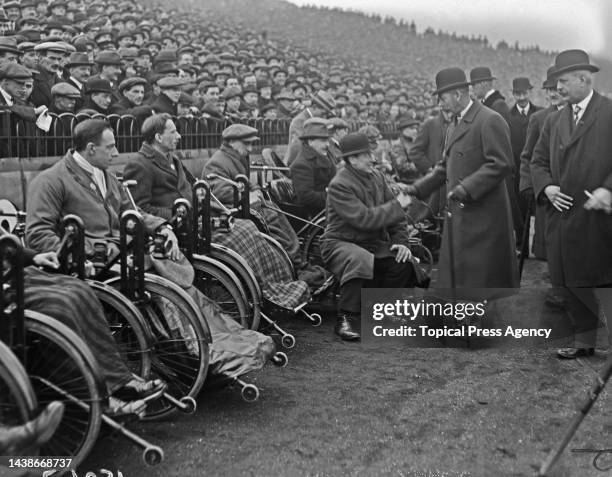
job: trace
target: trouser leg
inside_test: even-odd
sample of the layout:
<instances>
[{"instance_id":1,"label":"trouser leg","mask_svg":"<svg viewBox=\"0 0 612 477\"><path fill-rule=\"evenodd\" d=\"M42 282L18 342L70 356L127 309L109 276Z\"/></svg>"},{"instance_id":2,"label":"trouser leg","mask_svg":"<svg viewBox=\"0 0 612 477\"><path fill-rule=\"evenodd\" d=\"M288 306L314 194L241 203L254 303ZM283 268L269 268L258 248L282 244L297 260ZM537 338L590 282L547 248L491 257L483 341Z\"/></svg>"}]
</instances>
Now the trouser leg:
<instances>
[{"instance_id":1,"label":"trouser leg","mask_svg":"<svg viewBox=\"0 0 612 477\"><path fill-rule=\"evenodd\" d=\"M565 288L564 292L566 300L565 308L574 329L574 348L595 348L597 328L599 324L599 305L593 288Z\"/></svg>"}]
</instances>

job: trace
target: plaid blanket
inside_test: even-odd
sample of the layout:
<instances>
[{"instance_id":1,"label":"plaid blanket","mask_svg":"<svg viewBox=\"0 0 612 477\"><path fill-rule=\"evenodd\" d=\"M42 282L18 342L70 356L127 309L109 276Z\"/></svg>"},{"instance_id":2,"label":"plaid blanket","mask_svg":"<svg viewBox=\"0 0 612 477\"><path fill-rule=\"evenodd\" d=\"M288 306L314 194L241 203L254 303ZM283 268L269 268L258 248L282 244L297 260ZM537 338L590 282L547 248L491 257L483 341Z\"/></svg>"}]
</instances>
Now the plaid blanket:
<instances>
[{"instance_id":1,"label":"plaid blanket","mask_svg":"<svg viewBox=\"0 0 612 477\"><path fill-rule=\"evenodd\" d=\"M264 297L271 302L283 308L292 309L310 300L310 290L308 284L301 280L294 280L292 273L286 264L281 254L263 238L253 223L249 220L237 219L234 227L230 232L214 231L212 235L212 241L225 246L233 250L243 257L254 273L262 290Z\"/></svg>"}]
</instances>

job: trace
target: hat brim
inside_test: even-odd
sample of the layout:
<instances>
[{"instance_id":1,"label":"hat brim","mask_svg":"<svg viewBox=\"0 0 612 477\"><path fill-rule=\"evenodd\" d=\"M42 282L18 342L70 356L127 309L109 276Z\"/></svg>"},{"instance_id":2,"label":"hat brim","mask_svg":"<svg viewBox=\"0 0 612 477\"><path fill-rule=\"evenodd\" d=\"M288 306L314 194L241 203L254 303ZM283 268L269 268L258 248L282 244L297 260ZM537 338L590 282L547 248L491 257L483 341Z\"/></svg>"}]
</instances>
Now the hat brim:
<instances>
[{"instance_id":1,"label":"hat brim","mask_svg":"<svg viewBox=\"0 0 612 477\"><path fill-rule=\"evenodd\" d=\"M590 64L577 64L573 65L569 65L564 67L556 68L554 73L557 77L562 74L572 71L581 70L586 70L592 72L596 72L600 71L600 68L594 65Z\"/></svg>"},{"instance_id":2,"label":"hat brim","mask_svg":"<svg viewBox=\"0 0 612 477\"><path fill-rule=\"evenodd\" d=\"M18 49L19 48L14 48L7 46L3 46L1 47L0 48L0 52L6 52L15 54L19 55L23 55L24 52L23 51Z\"/></svg>"},{"instance_id":3,"label":"hat brim","mask_svg":"<svg viewBox=\"0 0 612 477\"><path fill-rule=\"evenodd\" d=\"M329 104L325 102L314 96L311 96L311 101L317 105L318 106L329 112L333 110L333 107Z\"/></svg>"},{"instance_id":4,"label":"hat brim","mask_svg":"<svg viewBox=\"0 0 612 477\"><path fill-rule=\"evenodd\" d=\"M482 82L487 81L491 81L497 79L497 78L493 76L489 76L489 77L480 78L473 80L470 81L469 84L472 85Z\"/></svg>"},{"instance_id":5,"label":"hat brim","mask_svg":"<svg viewBox=\"0 0 612 477\"><path fill-rule=\"evenodd\" d=\"M310 134L306 135L303 135L299 136L300 141L301 140L318 139L329 139L329 134L325 135L321 134Z\"/></svg>"},{"instance_id":6,"label":"hat brim","mask_svg":"<svg viewBox=\"0 0 612 477\"><path fill-rule=\"evenodd\" d=\"M66 64L66 68L69 68L81 66L88 66L93 67L94 65L94 63L76 62L78 63L68 63Z\"/></svg>"},{"instance_id":7,"label":"hat brim","mask_svg":"<svg viewBox=\"0 0 612 477\"><path fill-rule=\"evenodd\" d=\"M340 155L340 157L344 158L349 156L356 155L366 152L371 152L370 146L366 148L360 149L353 151L349 151Z\"/></svg>"},{"instance_id":8,"label":"hat brim","mask_svg":"<svg viewBox=\"0 0 612 477\"><path fill-rule=\"evenodd\" d=\"M109 89L110 90L104 89L97 89L93 90L90 90L85 93L87 94L102 93L113 94L113 91Z\"/></svg>"},{"instance_id":9,"label":"hat brim","mask_svg":"<svg viewBox=\"0 0 612 477\"><path fill-rule=\"evenodd\" d=\"M472 83L466 82L456 82L458 83L454 83L447 85L443 86L443 87L436 90L431 94L433 95L439 95L445 92L457 89L463 88L470 85Z\"/></svg>"},{"instance_id":10,"label":"hat brim","mask_svg":"<svg viewBox=\"0 0 612 477\"><path fill-rule=\"evenodd\" d=\"M250 136L248 137L240 138L236 138L236 139L240 140L244 142L254 142L259 140L261 139L257 136Z\"/></svg>"}]
</instances>

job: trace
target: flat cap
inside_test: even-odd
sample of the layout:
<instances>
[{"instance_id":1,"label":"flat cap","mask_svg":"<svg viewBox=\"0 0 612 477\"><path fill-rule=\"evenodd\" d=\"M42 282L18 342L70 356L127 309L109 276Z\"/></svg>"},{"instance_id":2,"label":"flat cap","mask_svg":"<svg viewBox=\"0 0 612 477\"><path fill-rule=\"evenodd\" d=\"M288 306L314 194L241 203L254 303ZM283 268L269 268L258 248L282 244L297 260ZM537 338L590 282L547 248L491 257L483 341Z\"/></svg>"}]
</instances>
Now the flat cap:
<instances>
[{"instance_id":1,"label":"flat cap","mask_svg":"<svg viewBox=\"0 0 612 477\"><path fill-rule=\"evenodd\" d=\"M24 81L33 78L31 70L20 64L13 62L6 62L0 65L0 79L10 79L16 81Z\"/></svg>"},{"instance_id":2,"label":"flat cap","mask_svg":"<svg viewBox=\"0 0 612 477\"><path fill-rule=\"evenodd\" d=\"M163 77L157 81L157 85L162 89L179 89L187 83L184 79L176 77Z\"/></svg>"},{"instance_id":3,"label":"flat cap","mask_svg":"<svg viewBox=\"0 0 612 477\"><path fill-rule=\"evenodd\" d=\"M153 64L165 62L177 62L177 55L176 50L172 49L161 49L158 53L153 59Z\"/></svg>"},{"instance_id":4,"label":"flat cap","mask_svg":"<svg viewBox=\"0 0 612 477\"><path fill-rule=\"evenodd\" d=\"M240 97L242 96L242 92L240 88L235 86L231 86L226 88L225 88L221 94L221 97L226 100L236 97Z\"/></svg>"},{"instance_id":5,"label":"flat cap","mask_svg":"<svg viewBox=\"0 0 612 477\"><path fill-rule=\"evenodd\" d=\"M64 82L60 82L52 86L51 91L52 96L62 96L75 99L79 99L81 96L80 91L75 87L68 83Z\"/></svg>"},{"instance_id":6,"label":"flat cap","mask_svg":"<svg viewBox=\"0 0 612 477\"><path fill-rule=\"evenodd\" d=\"M115 51L104 50L99 53L94 60L96 64L103 65L113 65L120 66L122 65L121 56Z\"/></svg>"},{"instance_id":7,"label":"flat cap","mask_svg":"<svg viewBox=\"0 0 612 477\"><path fill-rule=\"evenodd\" d=\"M339 129L349 129L349 124L344 120L340 118L336 117L335 117L328 120L327 121L327 126L329 130L333 131Z\"/></svg>"},{"instance_id":8,"label":"flat cap","mask_svg":"<svg viewBox=\"0 0 612 477\"><path fill-rule=\"evenodd\" d=\"M42 42L34 47L34 51L52 51L59 52L63 53L66 52L65 46L61 43L57 42Z\"/></svg>"},{"instance_id":9,"label":"flat cap","mask_svg":"<svg viewBox=\"0 0 612 477\"><path fill-rule=\"evenodd\" d=\"M20 54L22 53L17 46L17 42L15 37L0 37L0 51L4 52L8 52L16 54Z\"/></svg>"},{"instance_id":10,"label":"flat cap","mask_svg":"<svg viewBox=\"0 0 612 477\"><path fill-rule=\"evenodd\" d=\"M124 80L118 85L118 89L120 93L124 91L125 89L129 89L137 85L147 85L148 81L144 78L140 77L131 77Z\"/></svg>"},{"instance_id":11,"label":"flat cap","mask_svg":"<svg viewBox=\"0 0 612 477\"><path fill-rule=\"evenodd\" d=\"M252 127L246 125L240 124L234 124L230 126L223 130L222 135L222 139L227 141L234 140L240 140L250 142L254 141L259 140L259 136L257 138L258 130Z\"/></svg>"}]
</instances>

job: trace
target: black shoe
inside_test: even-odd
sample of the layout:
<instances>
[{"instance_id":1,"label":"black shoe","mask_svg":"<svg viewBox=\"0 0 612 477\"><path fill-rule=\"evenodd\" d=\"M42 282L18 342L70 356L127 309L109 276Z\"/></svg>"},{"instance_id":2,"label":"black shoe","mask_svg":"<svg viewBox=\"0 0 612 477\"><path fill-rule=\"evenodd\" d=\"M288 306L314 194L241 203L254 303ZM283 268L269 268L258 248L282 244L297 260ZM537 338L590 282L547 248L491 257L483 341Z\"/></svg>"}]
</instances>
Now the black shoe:
<instances>
[{"instance_id":1,"label":"black shoe","mask_svg":"<svg viewBox=\"0 0 612 477\"><path fill-rule=\"evenodd\" d=\"M338 314L337 322L334 329L335 333L343 340L348 341L360 341L360 315L353 315L346 313Z\"/></svg>"},{"instance_id":2,"label":"black shoe","mask_svg":"<svg viewBox=\"0 0 612 477\"><path fill-rule=\"evenodd\" d=\"M162 380L158 379L147 381L138 378L134 378L121 388L111 394L120 400L129 402L132 401L142 400L149 401L157 398L161 396L165 390L167 386Z\"/></svg>"},{"instance_id":3,"label":"black shoe","mask_svg":"<svg viewBox=\"0 0 612 477\"><path fill-rule=\"evenodd\" d=\"M562 348L557 350L557 357L560 359L575 359L579 357L594 356L594 348Z\"/></svg>"}]
</instances>

